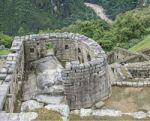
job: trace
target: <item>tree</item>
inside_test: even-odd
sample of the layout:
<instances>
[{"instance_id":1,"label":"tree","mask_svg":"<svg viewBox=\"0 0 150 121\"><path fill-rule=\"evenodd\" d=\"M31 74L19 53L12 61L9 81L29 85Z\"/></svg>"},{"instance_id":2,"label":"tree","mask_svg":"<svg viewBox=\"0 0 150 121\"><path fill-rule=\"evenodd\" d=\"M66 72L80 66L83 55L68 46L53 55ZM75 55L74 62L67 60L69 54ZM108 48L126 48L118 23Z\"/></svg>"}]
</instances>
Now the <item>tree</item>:
<instances>
[{"instance_id":1,"label":"tree","mask_svg":"<svg viewBox=\"0 0 150 121\"><path fill-rule=\"evenodd\" d=\"M18 35L22 36L26 34L25 29L22 27L20 27L17 33Z\"/></svg>"},{"instance_id":2,"label":"tree","mask_svg":"<svg viewBox=\"0 0 150 121\"><path fill-rule=\"evenodd\" d=\"M10 48L12 40L12 38L10 36L6 35L1 32L0 33L0 45L4 45L6 48Z\"/></svg>"}]
</instances>

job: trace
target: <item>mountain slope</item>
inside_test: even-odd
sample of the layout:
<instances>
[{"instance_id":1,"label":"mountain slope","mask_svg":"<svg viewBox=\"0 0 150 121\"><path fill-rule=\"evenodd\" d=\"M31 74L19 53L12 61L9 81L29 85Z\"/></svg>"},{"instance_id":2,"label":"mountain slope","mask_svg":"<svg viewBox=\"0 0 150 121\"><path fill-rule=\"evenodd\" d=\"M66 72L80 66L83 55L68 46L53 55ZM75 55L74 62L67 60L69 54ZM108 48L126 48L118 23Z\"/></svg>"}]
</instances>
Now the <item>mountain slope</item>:
<instances>
[{"instance_id":1,"label":"mountain slope","mask_svg":"<svg viewBox=\"0 0 150 121\"><path fill-rule=\"evenodd\" d=\"M5 34L14 35L18 34L18 31L22 31L21 32L26 34L32 32L38 32L43 29L49 28L53 29L60 28L67 25L71 24L74 21L78 19L82 19L82 20L95 18L96 16L92 10L84 6L84 0L1 0L0 3L0 31L4 32Z\"/></svg>"},{"instance_id":2,"label":"mountain slope","mask_svg":"<svg viewBox=\"0 0 150 121\"><path fill-rule=\"evenodd\" d=\"M148 5L149 3L150 5L150 0L84 0L87 2L95 3L100 5L103 6L103 7L106 11L110 18L115 19L115 18L118 14L123 13L127 11L132 10L138 7L144 7Z\"/></svg>"},{"instance_id":3,"label":"mountain slope","mask_svg":"<svg viewBox=\"0 0 150 121\"><path fill-rule=\"evenodd\" d=\"M150 35L147 36L143 39L145 40L143 40L131 48L129 50L133 52L135 52L145 49L150 48Z\"/></svg>"}]
</instances>

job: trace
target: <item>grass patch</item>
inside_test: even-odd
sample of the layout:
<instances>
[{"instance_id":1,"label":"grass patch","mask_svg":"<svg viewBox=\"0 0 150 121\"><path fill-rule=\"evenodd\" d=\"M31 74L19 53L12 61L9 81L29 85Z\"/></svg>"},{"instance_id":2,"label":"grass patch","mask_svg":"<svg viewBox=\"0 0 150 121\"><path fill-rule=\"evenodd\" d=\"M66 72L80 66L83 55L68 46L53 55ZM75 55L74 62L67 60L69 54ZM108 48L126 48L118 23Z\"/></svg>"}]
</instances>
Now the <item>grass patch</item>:
<instances>
[{"instance_id":1,"label":"grass patch","mask_svg":"<svg viewBox=\"0 0 150 121\"><path fill-rule=\"evenodd\" d=\"M137 52L147 48L150 48L150 35L147 36L143 39L145 40L143 40L131 48L128 50L132 52Z\"/></svg>"},{"instance_id":2,"label":"grass patch","mask_svg":"<svg viewBox=\"0 0 150 121\"><path fill-rule=\"evenodd\" d=\"M142 120L134 119L133 117L125 115L120 116L116 117L108 116L100 116L102 117L98 116L89 116L81 117L78 115L74 114L70 114L69 118L70 120L71 121L146 121L150 120L150 118L140 119Z\"/></svg>"},{"instance_id":3,"label":"grass patch","mask_svg":"<svg viewBox=\"0 0 150 121\"><path fill-rule=\"evenodd\" d=\"M7 55L11 52L10 51L9 49L2 49L4 50L0 50L0 55Z\"/></svg>"},{"instance_id":4,"label":"grass patch","mask_svg":"<svg viewBox=\"0 0 150 121\"><path fill-rule=\"evenodd\" d=\"M31 112L35 112L39 115L38 116L35 120L32 121L63 121L61 117L61 114L57 112L48 110L44 108L39 108L41 109L36 109L31 111Z\"/></svg>"},{"instance_id":5,"label":"grass patch","mask_svg":"<svg viewBox=\"0 0 150 121\"><path fill-rule=\"evenodd\" d=\"M121 110L123 112L131 112L144 111L142 110L149 111L150 109L150 95L149 97L150 92L150 88L148 87L140 88L124 87L113 87L112 89L112 93L111 97L107 100L106 99L105 104L106 108L118 110Z\"/></svg>"}]
</instances>

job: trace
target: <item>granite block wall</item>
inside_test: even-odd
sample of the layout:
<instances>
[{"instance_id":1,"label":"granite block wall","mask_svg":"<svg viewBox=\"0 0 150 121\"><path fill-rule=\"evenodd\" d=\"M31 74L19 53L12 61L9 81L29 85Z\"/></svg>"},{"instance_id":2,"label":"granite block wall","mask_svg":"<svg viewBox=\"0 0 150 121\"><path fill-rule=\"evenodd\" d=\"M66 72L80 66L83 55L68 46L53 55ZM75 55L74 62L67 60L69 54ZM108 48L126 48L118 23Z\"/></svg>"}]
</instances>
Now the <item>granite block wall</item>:
<instances>
[{"instance_id":1,"label":"granite block wall","mask_svg":"<svg viewBox=\"0 0 150 121\"><path fill-rule=\"evenodd\" d=\"M26 75L25 71L32 68L28 63L47 56L47 44L52 43L53 45L54 53L58 60L59 60L63 63L65 68L62 72L62 77L64 84L65 89L65 93L70 109L77 109L89 107L93 105L98 101L111 95L111 85L108 74L107 62L106 55L102 48L93 40L82 35L71 33L48 33L50 34L28 35L20 37L15 37L11 49L11 54L8 55L6 63L0 71L0 87L1 91L0 100L0 111L14 112L14 103L24 80L24 78Z\"/></svg>"}]
</instances>

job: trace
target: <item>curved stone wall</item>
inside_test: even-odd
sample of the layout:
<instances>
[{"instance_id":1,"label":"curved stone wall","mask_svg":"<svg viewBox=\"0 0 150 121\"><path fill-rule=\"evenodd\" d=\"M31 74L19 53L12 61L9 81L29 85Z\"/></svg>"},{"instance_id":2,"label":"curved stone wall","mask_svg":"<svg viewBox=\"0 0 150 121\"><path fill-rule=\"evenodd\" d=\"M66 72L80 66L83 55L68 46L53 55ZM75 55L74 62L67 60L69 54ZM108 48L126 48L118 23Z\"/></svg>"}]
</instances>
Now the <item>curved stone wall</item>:
<instances>
[{"instance_id":1,"label":"curved stone wall","mask_svg":"<svg viewBox=\"0 0 150 121\"><path fill-rule=\"evenodd\" d=\"M23 75L22 71L24 72L24 63L27 70L31 68L28 68L29 62L31 62L47 56L47 44L52 43L54 48L54 53L58 60L59 60L63 63L65 68L62 72L62 78L64 83L65 91L66 98L67 98L70 109L75 109L86 108L91 106L98 101L109 96L111 91L111 84L109 80L106 55L105 53L99 45L93 40L86 37L82 35L70 33L50 33L48 34L30 35L19 37L15 37L13 44L11 49L12 53L22 53L16 55L14 61L12 58L12 62L17 63L12 65L19 68L16 70L22 70L21 73L20 75L18 71L14 71L16 72L11 76L16 77L21 76L22 79ZM22 60L18 62L18 58ZM16 78L12 80L16 82Z\"/></svg>"}]
</instances>

